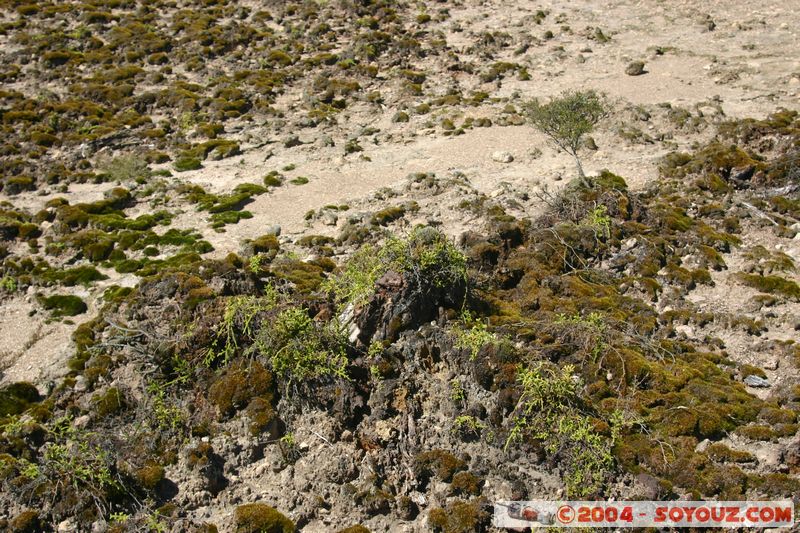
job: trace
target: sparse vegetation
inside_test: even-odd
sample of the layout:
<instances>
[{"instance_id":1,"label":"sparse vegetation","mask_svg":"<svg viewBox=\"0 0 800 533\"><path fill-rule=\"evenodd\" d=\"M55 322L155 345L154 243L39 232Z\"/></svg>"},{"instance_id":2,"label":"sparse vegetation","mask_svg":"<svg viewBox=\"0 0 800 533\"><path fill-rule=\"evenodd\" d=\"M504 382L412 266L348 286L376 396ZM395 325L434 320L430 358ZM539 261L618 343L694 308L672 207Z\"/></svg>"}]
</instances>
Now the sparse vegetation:
<instances>
[{"instance_id":1,"label":"sparse vegetation","mask_svg":"<svg viewBox=\"0 0 800 533\"><path fill-rule=\"evenodd\" d=\"M532 10L514 24L498 27L505 14L479 2L190 2L94 0L84 4L28 0L3 4L0 28L8 53L0 54L0 289L3 379L0 400L0 528L22 531L291 531L304 528L369 533L364 524L453 533L489 530L492 500L546 495L579 498L759 500L793 498L800 490L796 442L800 412L795 310L800 297L796 264L799 112L769 107L792 102L784 89L761 95L757 87L792 85L795 74L774 66L779 40L757 39L760 25L739 21L750 42L726 48L730 35L700 36L716 25L703 15L683 44L704 40L716 59L681 82L701 77L726 89L704 100L645 90L638 104L612 101L594 90L569 90L545 102L525 103L526 81L567 83L613 64L622 94L655 80L658 69L689 61L669 45L619 53L632 27L624 22L602 29L581 10ZM578 182L551 185L553 159L538 146L520 146L511 131L527 121L576 160ZM635 169L632 186L610 170L584 176L584 152L594 163ZM756 120L725 117L733 98L765 116ZM664 6L666 19L684 19L686 5ZM754 70L741 62L756 56L772 66ZM637 4L624 13L634 19L648 6ZM399 182L401 168L420 170ZM594 132L611 113L607 131Z\"/></svg>"},{"instance_id":2,"label":"sparse vegetation","mask_svg":"<svg viewBox=\"0 0 800 533\"><path fill-rule=\"evenodd\" d=\"M486 324L481 321L474 321L469 312L465 312L462 318L466 327L456 329L456 345L458 348L467 349L472 360L476 359L481 349L486 345L498 342L499 338L494 334L488 331Z\"/></svg>"},{"instance_id":3,"label":"sparse vegetation","mask_svg":"<svg viewBox=\"0 0 800 533\"><path fill-rule=\"evenodd\" d=\"M584 412L580 397L581 383L573 373L575 368L567 365L559 371L546 369L542 364L519 370L518 380L522 389L520 399L515 410L516 414L505 447L526 439L540 442L548 453L559 457L565 469L563 476L569 497L581 498L601 492L611 473L615 462L611 450L618 436L616 422L612 420L610 437L597 433L588 414Z\"/></svg>"},{"instance_id":4,"label":"sparse vegetation","mask_svg":"<svg viewBox=\"0 0 800 533\"><path fill-rule=\"evenodd\" d=\"M347 379L344 335L339 326L334 322L321 325L314 323L305 309L298 307L290 307L277 315L274 324L264 329L258 334L256 345L260 353L269 358L273 371L279 376L287 380L287 387L292 387L310 380L333 378Z\"/></svg>"},{"instance_id":5,"label":"sparse vegetation","mask_svg":"<svg viewBox=\"0 0 800 533\"><path fill-rule=\"evenodd\" d=\"M414 278L424 290L429 290L433 287L451 286L466 281L466 257L442 234L431 228L416 228L407 238L391 237L378 250L367 245L357 252L340 273L325 284L324 289L332 292L338 302L357 305L366 301L374 290L375 283L381 276L390 271L408 275Z\"/></svg>"}]
</instances>

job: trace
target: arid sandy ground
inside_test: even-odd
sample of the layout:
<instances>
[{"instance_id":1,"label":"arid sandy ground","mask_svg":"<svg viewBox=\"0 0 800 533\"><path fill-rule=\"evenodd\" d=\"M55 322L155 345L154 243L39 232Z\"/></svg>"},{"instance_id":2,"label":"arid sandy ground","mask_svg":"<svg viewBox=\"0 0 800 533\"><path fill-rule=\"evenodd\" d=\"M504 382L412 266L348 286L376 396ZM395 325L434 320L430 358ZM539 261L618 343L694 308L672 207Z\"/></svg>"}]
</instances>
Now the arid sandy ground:
<instances>
[{"instance_id":1,"label":"arid sandy ground","mask_svg":"<svg viewBox=\"0 0 800 533\"><path fill-rule=\"evenodd\" d=\"M503 31L524 42L524 35L539 36L545 29L530 22L537 10L550 9L554 37L524 52L503 51L494 59L520 62L527 67L531 80L510 79L483 84L458 73L437 72L437 66L421 61L417 68L435 72L426 83L434 93L445 93L449 86L488 91L498 100L476 107L446 109L441 116L501 118L504 108L534 98L547 99L567 89L594 89L606 92L615 102L615 113L599 129L595 137L599 150L585 152L585 164L590 173L607 168L623 176L636 188L655 180L659 159L673 149L687 147L708 135L711 128L682 128L665 118L664 105L683 108L712 122L722 117L762 117L780 107L796 108L800 92L799 34L800 12L794 2L593 2L467 2L450 5L451 19L440 25L449 46L460 59L481 61L473 50L477 33ZM224 193L240 183L257 183L267 171L295 165L289 176L308 176L308 185L282 187L256 198L248 208L254 216L218 233L205 228L205 216L187 205L172 227L201 229L220 257L238 249L241 240L261 235L267 227L280 224L285 242L307 234L336 234L336 227L305 221L306 212L332 204L348 204L352 210L378 210L382 203L371 195L382 187L400 188L409 173L429 171L441 176L459 170L480 193L504 195L509 188L531 194L543 186L555 188L574 172L570 158L557 152L545 137L527 125L477 128L458 136L444 137L431 116L412 116L410 123L393 123L394 108L377 113L374 107L354 106L340 114L337 125L297 132L303 145L286 149L274 132L245 124L236 137L242 140L242 156L205 164L205 168L176 175L172 180L201 184L213 192ZM42 327L42 318L30 317L21 328L19 297L3 304L0 338L6 360L5 380L36 379L45 362L53 358L52 348L67 343L68 328ZM35 213L53 195L76 201L99 199L108 186L71 185L69 192L45 195L25 193L6 199ZM417 218L437 220L452 235L464 228L464 217L450 206L437 204L423 210ZM365 127L379 128L361 153L344 155L341 147L348 138ZM280 103L288 115L298 108L303 95L291 92ZM626 65L635 60L645 61L645 75L626 76ZM634 127L650 138L643 142L622 137L620 130ZM531 215L540 207L534 197L519 206L520 214ZM491 154L505 150L515 158L510 164L494 161ZM648 109L653 118L635 122L631 108ZM24 92L35 90L23 80L10 85ZM392 199L392 203L415 198L412 190ZM592 36L598 27L609 40L601 43ZM332 139L334 146L322 146L323 137Z\"/></svg>"},{"instance_id":2,"label":"arid sandy ground","mask_svg":"<svg viewBox=\"0 0 800 533\"><path fill-rule=\"evenodd\" d=\"M170 229L195 230L214 247L202 257L219 260L242 251L248 241L268 233L277 233L283 255L304 259L318 259L300 240L310 236L337 237L384 209L403 206L401 217L373 229L405 234L419 223L438 227L456 242L465 232L486 229L487 219L463 205L488 199L516 218L532 220L544 211L549 193L563 188L577 174L572 159L526 122L521 109L531 99L546 101L568 90L597 90L607 95L611 110L580 154L589 176L607 169L620 176L637 192L658 183L663 157L677 151L691 152L717 136L718 126L729 119L764 118L780 109L800 110L800 1L467 0L455 2L420 1L420 13L448 9L447 16L419 26L422 42L439 42L444 52L412 58L411 64L385 65L361 92L380 91L379 103L359 95L331 119L308 124L309 104L315 96L312 78L295 80L278 95L269 112L225 119L224 138L238 143L242 153L216 160L205 159L200 169L176 172L174 160L149 164L159 177L155 195L140 194L144 187L131 182L44 184L12 195L0 190L0 200L34 215L60 197L73 204L99 201L120 184L136 192L134 202L123 210L129 219L164 209L173 215L169 223L152 229L161 236ZM798 339L800 303L791 299L754 306L758 291L737 281L736 274L757 268L745 252L759 244L800 264L800 236L775 235L769 228L747 225L742 245L724 253L725 269L709 272L713 281L686 293L664 293L653 307L657 315L671 310L745 317L765 327L757 333L713 320L701 326L687 322L675 328L677 339L699 343L718 339L733 362L760 368L774 388L748 388L747 392L766 400L777 388L796 386L800 373L782 343ZM96 267L108 278L85 286L32 286L22 290L0 292L0 384L29 380L43 392L68 373L67 362L75 352L72 332L102 309L104 291L114 286L135 287L141 278L97 262ZM350 453L354 441L328 443L337 430L330 418L318 413L296 434L309 459L281 471L270 471L269 461L279 462L275 449L246 465L230 480L235 488L211 503L202 499L203 487L182 463L171 468L194 519L227 524L235 505L250 499L285 501L284 484L297 492L317 481L312 459ZM253 215L218 229L211 228L212 215L187 199L188 184L200 186L208 193L224 196L243 184L261 185L270 171L281 172L285 182L249 199L243 208ZM90 150L86 145L54 145L46 154L54 161L88 159L95 170L114 157L147 154L151 146L139 142ZM751 451L763 472L785 471L786 439L753 443L733 433L720 441L734 450ZM231 57L240 47L208 60L208 69L200 74L177 63L168 78L203 85L212 77L235 74ZM31 98L67 94L67 83L55 75L40 83L20 74L2 86ZM88 304L86 313L56 320L41 305L39 295L76 294ZM443 189L435 194L414 181L417 173L435 173ZM332 248L331 258L341 263L358 248L345 240ZM10 56L22 47L8 34L0 34L0 49ZM190 144L204 138L197 124L178 132ZM404 75L417 73L424 73L419 94L409 90ZM135 88L135 96L167 86L149 78ZM553 491L560 481L549 474L541 474L540 492ZM153 124L182 122L185 116L153 113ZM325 517L312 520L302 531L330 531ZM8 245L9 251L24 257L29 245L20 240ZM334 53L345 49L349 36L341 34L329 47ZM500 75L486 76L490 65L514 65ZM388 422L379 429L389 441L397 435ZM645 64L637 76L625 72L636 60ZM790 281L800 281L796 267L780 274ZM286 36L291 28L270 22L277 35ZM156 258L165 259L178 249L163 246ZM495 494L513 494L509 484L491 488ZM61 257L59 266L74 266L84 260ZM238 3L257 11L263 3L250 0ZM447 383L451 376L442 371L431 383ZM51 220L40 223L46 237L54 230ZM246 445L226 443L233 457ZM3 23L19 19L13 9L4 14ZM452 104L427 105L457 94ZM418 522L395 531L420 531ZM376 531L391 519L378 517ZM356 139L362 150L345 149ZM278 481L267 485L263 479L274 474ZM148 75L162 68L145 64ZM368 453L357 457L368 464Z\"/></svg>"}]
</instances>

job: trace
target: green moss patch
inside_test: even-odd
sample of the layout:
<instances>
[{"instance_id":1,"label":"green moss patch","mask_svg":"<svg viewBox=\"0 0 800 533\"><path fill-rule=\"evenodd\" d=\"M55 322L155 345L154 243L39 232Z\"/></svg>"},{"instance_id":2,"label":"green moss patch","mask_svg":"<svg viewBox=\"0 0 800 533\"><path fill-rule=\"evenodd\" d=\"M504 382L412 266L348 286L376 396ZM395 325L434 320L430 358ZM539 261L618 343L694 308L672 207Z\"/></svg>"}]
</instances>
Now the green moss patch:
<instances>
[{"instance_id":1,"label":"green moss patch","mask_svg":"<svg viewBox=\"0 0 800 533\"><path fill-rule=\"evenodd\" d=\"M4 417L21 414L32 404L40 401L40 396L38 390L31 384L27 382L17 382L0 388L0 417Z\"/></svg>"},{"instance_id":2,"label":"green moss patch","mask_svg":"<svg viewBox=\"0 0 800 533\"><path fill-rule=\"evenodd\" d=\"M294 523L284 515L274 508L262 503L243 504L234 510L234 519L235 531L238 533L292 533L296 530Z\"/></svg>"},{"instance_id":3,"label":"green moss patch","mask_svg":"<svg viewBox=\"0 0 800 533\"><path fill-rule=\"evenodd\" d=\"M40 297L40 303L44 308L51 311L53 316L57 317L68 316L74 316L85 313L88 308L85 302L79 297L71 295L52 295L54 296Z\"/></svg>"},{"instance_id":4,"label":"green moss patch","mask_svg":"<svg viewBox=\"0 0 800 533\"><path fill-rule=\"evenodd\" d=\"M783 296L794 301L800 301L800 285L793 281L777 276L771 275L765 276L753 274L742 273L738 273L735 278L745 285L756 289L762 292Z\"/></svg>"}]
</instances>

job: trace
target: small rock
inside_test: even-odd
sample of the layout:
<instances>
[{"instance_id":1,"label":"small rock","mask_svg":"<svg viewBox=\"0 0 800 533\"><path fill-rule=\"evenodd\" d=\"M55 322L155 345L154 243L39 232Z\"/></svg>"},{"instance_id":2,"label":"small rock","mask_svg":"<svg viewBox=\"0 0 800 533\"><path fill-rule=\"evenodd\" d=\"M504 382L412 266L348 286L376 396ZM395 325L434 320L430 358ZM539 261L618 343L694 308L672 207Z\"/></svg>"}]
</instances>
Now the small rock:
<instances>
[{"instance_id":1,"label":"small rock","mask_svg":"<svg viewBox=\"0 0 800 533\"><path fill-rule=\"evenodd\" d=\"M749 450L756 457L758 465L762 468L772 471L777 470L779 465L781 464L781 451L779 447L773 446L758 446L753 449Z\"/></svg>"},{"instance_id":2,"label":"small rock","mask_svg":"<svg viewBox=\"0 0 800 533\"><path fill-rule=\"evenodd\" d=\"M321 218L322 223L329 226L335 226L338 222L338 215L330 211L326 211Z\"/></svg>"},{"instance_id":3,"label":"small rock","mask_svg":"<svg viewBox=\"0 0 800 533\"><path fill-rule=\"evenodd\" d=\"M357 341L360 335L361 331L359 327L355 323L349 324L348 333L348 338L349 342L353 343Z\"/></svg>"},{"instance_id":4,"label":"small rock","mask_svg":"<svg viewBox=\"0 0 800 533\"><path fill-rule=\"evenodd\" d=\"M284 147L286 148L290 148L298 146L304 143L302 143L297 135L290 135L284 142Z\"/></svg>"},{"instance_id":5,"label":"small rock","mask_svg":"<svg viewBox=\"0 0 800 533\"><path fill-rule=\"evenodd\" d=\"M785 453L784 458L791 472L800 472L800 440L796 440L794 444L790 444Z\"/></svg>"},{"instance_id":6,"label":"small rock","mask_svg":"<svg viewBox=\"0 0 800 533\"><path fill-rule=\"evenodd\" d=\"M323 147L331 147L335 146L335 143L330 135L324 135L319 138L319 144Z\"/></svg>"},{"instance_id":7,"label":"small rock","mask_svg":"<svg viewBox=\"0 0 800 533\"><path fill-rule=\"evenodd\" d=\"M88 426L92 418L88 415L83 415L81 416L76 418L73 423L76 428L84 428Z\"/></svg>"},{"instance_id":8,"label":"small rock","mask_svg":"<svg viewBox=\"0 0 800 533\"><path fill-rule=\"evenodd\" d=\"M48 397L55 387L55 383L51 380L44 383L39 384L36 386L40 396Z\"/></svg>"},{"instance_id":9,"label":"small rock","mask_svg":"<svg viewBox=\"0 0 800 533\"><path fill-rule=\"evenodd\" d=\"M636 486L641 491L641 495L651 500L656 500L661 493L662 489L658 478L645 473L641 473L636 476Z\"/></svg>"},{"instance_id":10,"label":"small rock","mask_svg":"<svg viewBox=\"0 0 800 533\"><path fill-rule=\"evenodd\" d=\"M742 381L747 385L751 387L760 388L767 388L771 386L770 382L768 380L755 375L749 375Z\"/></svg>"},{"instance_id":11,"label":"small rock","mask_svg":"<svg viewBox=\"0 0 800 533\"><path fill-rule=\"evenodd\" d=\"M692 328L690 326L681 324L675 327L675 330L680 333L681 333L687 337L692 337L694 333Z\"/></svg>"},{"instance_id":12,"label":"small rock","mask_svg":"<svg viewBox=\"0 0 800 533\"><path fill-rule=\"evenodd\" d=\"M505 151L497 151L491 154L492 159L497 162L504 163L508 163L513 162L514 158L509 152Z\"/></svg>"},{"instance_id":13,"label":"small rock","mask_svg":"<svg viewBox=\"0 0 800 533\"><path fill-rule=\"evenodd\" d=\"M83 392L87 390L88 386L87 380L83 375L79 375L76 379L74 389L77 392Z\"/></svg>"},{"instance_id":14,"label":"small rock","mask_svg":"<svg viewBox=\"0 0 800 533\"><path fill-rule=\"evenodd\" d=\"M709 31L714 31L716 27L716 23L714 22L712 18L709 14L705 14L699 18L699 23L703 26Z\"/></svg>"},{"instance_id":15,"label":"small rock","mask_svg":"<svg viewBox=\"0 0 800 533\"><path fill-rule=\"evenodd\" d=\"M264 233L267 235L280 236L281 234L282 229L280 225L276 224L274 225L268 226Z\"/></svg>"},{"instance_id":16,"label":"small rock","mask_svg":"<svg viewBox=\"0 0 800 533\"><path fill-rule=\"evenodd\" d=\"M777 357L772 357L766 359L762 361L762 365L764 369L771 370L777 370L779 366L779 362Z\"/></svg>"},{"instance_id":17,"label":"small rock","mask_svg":"<svg viewBox=\"0 0 800 533\"><path fill-rule=\"evenodd\" d=\"M644 68L645 66L644 62L640 61L633 61L625 68L625 73L630 76L636 76L644 74L645 72Z\"/></svg>"}]
</instances>

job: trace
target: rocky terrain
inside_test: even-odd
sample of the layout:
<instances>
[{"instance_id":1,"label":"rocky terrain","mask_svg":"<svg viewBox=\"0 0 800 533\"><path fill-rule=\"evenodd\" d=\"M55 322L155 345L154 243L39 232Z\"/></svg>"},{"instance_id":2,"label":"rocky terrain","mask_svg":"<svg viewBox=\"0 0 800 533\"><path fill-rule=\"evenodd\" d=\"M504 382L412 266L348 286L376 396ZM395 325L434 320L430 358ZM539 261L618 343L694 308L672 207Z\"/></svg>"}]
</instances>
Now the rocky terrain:
<instances>
[{"instance_id":1,"label":"rocky terrain","mask_svg":"<svg viewBox=\"0 0 800 533\"><path fill-rule=\"evenodd\" d=\"M780 2L682 2L382 1L7 1L0 3L0 240L0 525L9 531L490 531L492 502L502 499L694 499L795 498L800 494L800 273L800 69L797 9ZM598 91L608 111L577 151L589 178L578 180L573 159L531 124L531 108L577 90Z\"/></svg>"}]
</instances>

